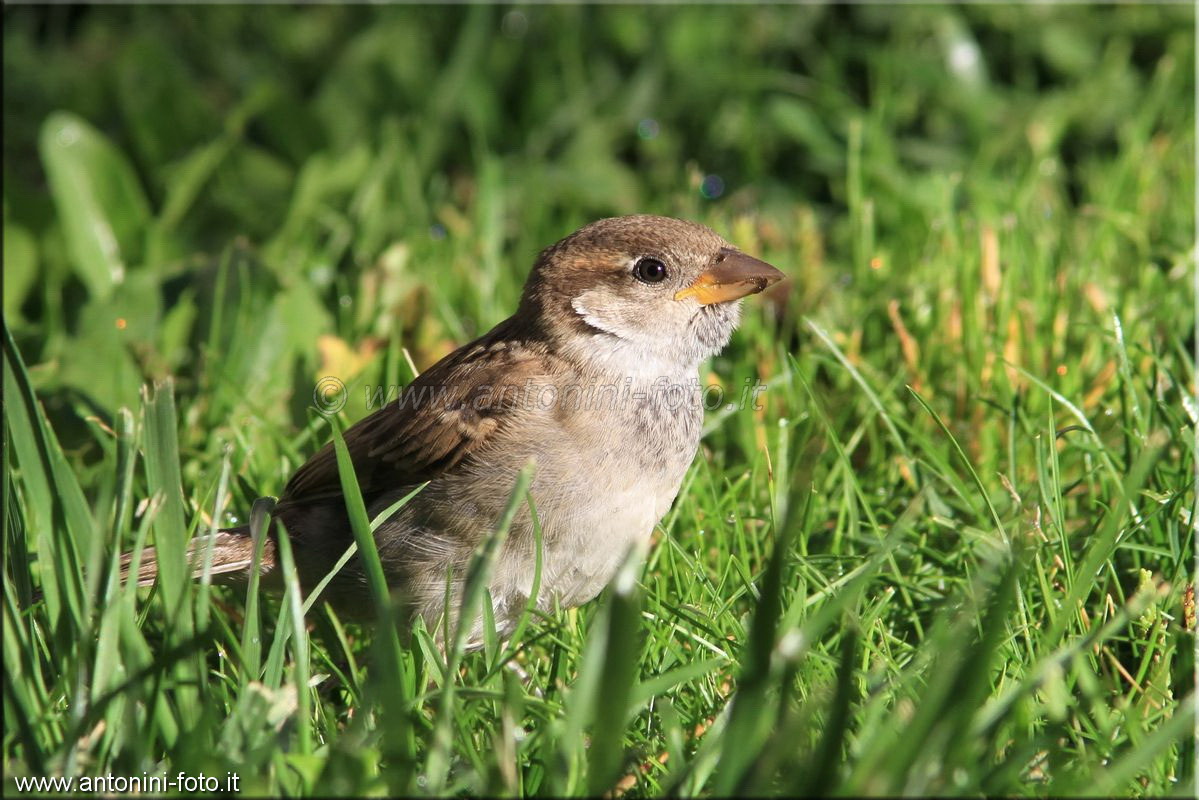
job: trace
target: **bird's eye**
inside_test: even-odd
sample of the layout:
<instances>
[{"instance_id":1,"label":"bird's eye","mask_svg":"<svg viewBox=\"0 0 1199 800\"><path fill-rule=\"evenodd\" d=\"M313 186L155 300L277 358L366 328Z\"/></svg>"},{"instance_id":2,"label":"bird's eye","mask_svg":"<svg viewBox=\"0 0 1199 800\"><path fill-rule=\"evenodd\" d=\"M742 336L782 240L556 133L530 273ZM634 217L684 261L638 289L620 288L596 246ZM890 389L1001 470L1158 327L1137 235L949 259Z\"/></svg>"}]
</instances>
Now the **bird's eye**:
<instances>
[{"instance_id":1,"label":"bird's eye","mask_svg":"<svg viewBox=\"0 0 1199 800\"><path fill-rule=\"evenodd\" d=\"M639 280L643 282L652 284L659 283L667 277L667 271L663 262L655 258L646 257L638 260L634 267L634 276Z\"/></svg>"}]
</instances>

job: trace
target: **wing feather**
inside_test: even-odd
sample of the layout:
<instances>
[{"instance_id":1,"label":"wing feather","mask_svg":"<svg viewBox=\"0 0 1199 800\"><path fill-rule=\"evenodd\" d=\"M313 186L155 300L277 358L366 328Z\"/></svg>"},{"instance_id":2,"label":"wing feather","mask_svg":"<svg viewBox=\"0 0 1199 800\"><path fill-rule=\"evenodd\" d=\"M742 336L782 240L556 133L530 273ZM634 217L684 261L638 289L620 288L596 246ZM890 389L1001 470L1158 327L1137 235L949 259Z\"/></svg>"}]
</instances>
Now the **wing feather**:
<instances>
[{"instance_id":1,"label":"wing feather","mask_svg":"<svg viewBox=\"0 0 1199 800\"><path fill-rule=\"evenodd\" d=\"M368 504L375 495L428 481L471 456L526 414L538 412L528 400L528 387L554 373L546 350L534 344L489 340L485 337L443 359L403 389L396 400L350 427L344 436L361 490ZM296 471L287 485L276 509L326 501L342 495L334 448L331 441Z\"/></svg>"}]
</instances>

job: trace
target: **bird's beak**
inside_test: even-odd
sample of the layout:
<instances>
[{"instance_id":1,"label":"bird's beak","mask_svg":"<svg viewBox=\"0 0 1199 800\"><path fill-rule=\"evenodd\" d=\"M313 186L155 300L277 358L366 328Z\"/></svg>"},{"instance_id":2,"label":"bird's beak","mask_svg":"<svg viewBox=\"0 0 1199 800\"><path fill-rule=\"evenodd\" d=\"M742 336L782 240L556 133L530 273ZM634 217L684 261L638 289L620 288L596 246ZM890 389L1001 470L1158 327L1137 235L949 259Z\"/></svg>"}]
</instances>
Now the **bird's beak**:
<instances>
[{"instance_id":1,"label":"bird's beak","mask_svg":"<svg viewBox=\"0 0 1199 800\"><path fill-rule=\"evenodd\" d=\"M735 250L724 249L710 268L702 274L689 286L673 295L676 301L692 296L702 305L729 302L763 290L784 277L783 273L767 263Z\"/></svg>"}]
</instances>

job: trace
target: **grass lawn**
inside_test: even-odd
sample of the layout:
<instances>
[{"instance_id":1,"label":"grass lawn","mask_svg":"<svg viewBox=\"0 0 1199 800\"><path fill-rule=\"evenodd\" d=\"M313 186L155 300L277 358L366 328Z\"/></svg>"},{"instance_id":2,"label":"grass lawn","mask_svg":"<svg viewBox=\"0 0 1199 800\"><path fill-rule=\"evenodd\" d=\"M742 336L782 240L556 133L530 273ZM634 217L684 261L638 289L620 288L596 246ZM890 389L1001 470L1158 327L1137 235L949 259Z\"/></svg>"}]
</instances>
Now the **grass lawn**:
<instances>
[{"instance_id":1,"label":"grass lawn","mask_svg":"<svg viewBox=\"0 0 1199 800\"><path fill-rule=\"evenodd\" d=\"M532 7L10 7L4 9L4 794L28 776L211 776L251 794L547 795L1195 795L1195 760L1195 23L1193 6L970 6ZM186 539L247 520L256 498L278 494L292 471L379 396L511 314L536 251L594 218L640 211L700 220L791 278L746 303L743 327L699 376L732 392L761 379L761 408L709 411L700 450L648 553L590 605L531 620L518 638L444 656L423 629L404 642L389 624L351 625L290 583L283 597L186 580ZM118 556L150 543L158 547L163 580L150 590L119 582ZM345 408L325 416L313 389L329 376L345 383Z\"/></svg>"}]
</instances>

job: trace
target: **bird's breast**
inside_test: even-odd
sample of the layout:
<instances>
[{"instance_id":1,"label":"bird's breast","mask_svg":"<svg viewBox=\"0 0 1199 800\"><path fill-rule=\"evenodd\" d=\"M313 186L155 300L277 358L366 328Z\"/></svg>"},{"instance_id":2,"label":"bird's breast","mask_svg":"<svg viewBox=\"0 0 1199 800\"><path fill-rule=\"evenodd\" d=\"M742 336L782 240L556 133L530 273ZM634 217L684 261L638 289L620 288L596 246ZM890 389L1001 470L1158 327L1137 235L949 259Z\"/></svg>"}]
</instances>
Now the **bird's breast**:
<instances>
[{"instance_id":1,"label":"bird's breast","mask_svg":"<svg viewBox=\"0 0 1199 800\"><path fill-rule=\"evenodd\" d=\"M541 578L537 604L543 609L577 606L595 597L610 580L633 544L651 537L654 526L670 508L697 448L703 413L696 393L671 399L660 393L638 392L636 386L626 384L624 393L596 401L600 405L552 408L521 427L519 432L460 468L434 481L415 501L421 529L431 533L419 549L409 540L404 551L425 550L431 561L466 559L500 514L520 468L532 458L536 464L531 491L541 532ZM536 573L537 550L531 514L518 514L495 566L490 589L500 627L511 627L526 605ZM463 575L464 563L454 571ZM442 567L430 571L445 574Z\"/></svg>"},{"instance_id":2,"label":"bird's breast","mask_svg":"<svg viewBox=\"0 0 1199 800\"><path fill-rule=\"evenodd\" d=\"M650 536L655 525L670 508L697 447L703 414L697 397L679 395L672 399L663 391L629 385L626 397L618 398L606 408L559 413L561 432L550 440L572 446L549 445L538 454L533 494L542 522L545 545L545 585L563 606L579 605L597 595L608 582L633 544Z\"/></svg>"}]
</instances>

